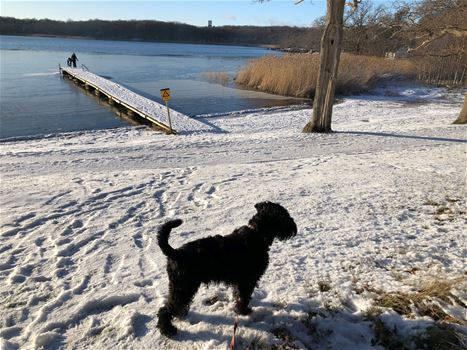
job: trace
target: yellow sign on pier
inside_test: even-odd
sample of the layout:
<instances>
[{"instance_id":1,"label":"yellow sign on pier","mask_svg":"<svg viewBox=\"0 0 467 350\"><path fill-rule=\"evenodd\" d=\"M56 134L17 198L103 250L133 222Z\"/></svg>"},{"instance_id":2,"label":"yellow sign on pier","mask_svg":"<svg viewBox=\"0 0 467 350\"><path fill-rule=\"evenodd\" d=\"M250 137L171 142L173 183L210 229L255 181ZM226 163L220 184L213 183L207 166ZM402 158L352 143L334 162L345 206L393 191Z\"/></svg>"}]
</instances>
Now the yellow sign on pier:
<instances>
[{"instance_id":1,"label":"yellow sign on pier","mask_svg":"<svg viewBox=\"0 0 467 350\"><path fill-rule=\"evenodd\" d=\"M169 88L165 88L160 90L162 99L164 100L167 108L167 112L168 116L169 126L171 134L175 133L174 132L172 128L170 114L170 110L168 104L169 99L170 101L170 90Z\"/></svg>"},{"instance_id":2,"label":"yellow sign on pier","mask_svg":"<svg viewBox=\"0 0 467 350\"><path fill-rule=\"evenodd\" d=\"M170 98L170 90L169 88L165 88L160 90L162 99L166 102L170 100L171 96Z\"/></svg>"}]
</instances>

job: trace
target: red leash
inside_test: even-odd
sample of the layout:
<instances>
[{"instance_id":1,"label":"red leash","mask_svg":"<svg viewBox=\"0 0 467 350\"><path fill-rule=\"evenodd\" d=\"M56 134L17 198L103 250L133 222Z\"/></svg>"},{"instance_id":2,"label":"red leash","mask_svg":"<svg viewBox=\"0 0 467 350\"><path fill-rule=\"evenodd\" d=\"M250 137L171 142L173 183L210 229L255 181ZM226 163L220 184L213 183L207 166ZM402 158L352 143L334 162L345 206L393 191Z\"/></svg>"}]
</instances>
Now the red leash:
<instances>
[{"instance_id":1,"label":"red leash","mask_svg":"<svg viewBox=\"0 0 467 350\"><path fill-rule=\"evenodd\" d=\"M235 336L239 323L239 318L237 313L235 319L233 333L232 338L230 344L230 350L234 350L235 344Z\"/></svg>"}]
</instances>

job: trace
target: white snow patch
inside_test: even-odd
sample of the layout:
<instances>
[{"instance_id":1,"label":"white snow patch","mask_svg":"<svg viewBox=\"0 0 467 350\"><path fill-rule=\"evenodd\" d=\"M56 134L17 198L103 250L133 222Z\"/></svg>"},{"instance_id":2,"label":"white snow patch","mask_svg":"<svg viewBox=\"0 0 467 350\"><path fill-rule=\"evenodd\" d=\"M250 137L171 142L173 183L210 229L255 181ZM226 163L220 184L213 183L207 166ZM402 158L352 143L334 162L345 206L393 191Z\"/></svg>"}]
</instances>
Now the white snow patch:
<instances>
[{"instance_id":1,"label":"white snow patch","mask_svg":"<svg viewBox=\"0 0 467 350\"><path fill-rule=\"evenodd\" d=\"M60 335L60 334L54 331L49 331L51 332L46 332L35 336L34 343L34 345L36 349L41 348L47 348L52 343L57 340L57 339Z\"/></svg>"}]
</instances>

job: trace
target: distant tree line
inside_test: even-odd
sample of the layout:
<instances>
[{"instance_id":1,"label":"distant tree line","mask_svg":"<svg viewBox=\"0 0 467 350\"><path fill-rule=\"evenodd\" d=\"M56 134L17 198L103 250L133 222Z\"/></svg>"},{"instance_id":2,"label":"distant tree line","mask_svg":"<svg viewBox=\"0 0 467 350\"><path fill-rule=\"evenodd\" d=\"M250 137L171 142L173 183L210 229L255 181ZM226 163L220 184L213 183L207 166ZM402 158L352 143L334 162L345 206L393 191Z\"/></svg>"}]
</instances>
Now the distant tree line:
<instances>
[{"instance_id":1,"label":"distant tree line","mask_svg":"<svg viewBox=\"0 0 467 350\"><path fill-rule=\"evenodd\" d=\"M59 21L47 19L19 19L8 17L0 17L0 35L44 35L70 37L84 37L96 39L121 40L132 40L170 42L231 44L256 45L267 45L285 47L319 48L319 42L322 30L318 28L311 28L280 26L261 27L255 26L236 26L200 27L182 23L147 20L123 20L113 21L99 20L77 21Z\"/></svg>"},{"instance_id":2,"label":"distant tree line","mask_svg":"<svg viewBox=\"0 0 467 350\"><path fill-rule=\"evenodd\" d=\"M399 0L393 3L385 3L376 5L372 0L359 0L358 7L346 7L344 15L344 24L343 51L358 54L383 56L386 52L404 49L411 56L433 56L442 57L455 56L461 54L465 55L467 34L467 0L419 0L409 1ZM316 19L313 27L324 28L324 17Z\"/></svg>"},{"instance_id":3,"label":"distant tree line","mask_svg":"<svg viewBox=\"0 0 467 350\"><path fill-rule=\"evenodd\" d=\"M467 76L467 0L421 0L409 1L399 0L391 4L384 4L374 5L371 0L358 0L358 7L347 7L344 16L344 34L342 44L342 51L363 55L370 55L394 57L410 57L416 59L418 68L418 78L423 81L434 84L455 86L466 84ZM322 27L325 21L321 18L314 22L316 27Z\"/></svg>"}]
</instances>

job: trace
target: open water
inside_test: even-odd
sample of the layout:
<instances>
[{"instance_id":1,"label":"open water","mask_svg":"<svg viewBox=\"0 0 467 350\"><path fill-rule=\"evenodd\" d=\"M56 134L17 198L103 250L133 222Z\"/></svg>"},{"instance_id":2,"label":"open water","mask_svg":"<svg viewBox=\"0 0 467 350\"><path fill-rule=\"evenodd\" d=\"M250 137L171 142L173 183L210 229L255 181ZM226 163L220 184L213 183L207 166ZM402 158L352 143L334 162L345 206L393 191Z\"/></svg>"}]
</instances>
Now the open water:
<instances>
[{"instance_id":1,"label":"open water","mask_svg":"<svg viewBox=\"0 0 467 350\"><path fill-rule=\"evenodd\" d=\"M211 81L206 76L206 72L223 72L231 78L250 60L261 56L279 53L260 48L235 46L137 42L129 41L104 41L76 39L11 36L0 36L0 138L5 138L62 132L111 128L129 125L120 119L104 104L99 104L98 100L87 95L75 85L59 77L58 64L65 66L67 57L73 52L77 53L79 67L82 63L92 72L107 78L145 96L160 102L160 88L171 88L171 107L188 115L198 115L229 112L239 110L286 105L300 103L300 100L239 89L232 82L225 85Z\"/></svg>"}]
</instances>

